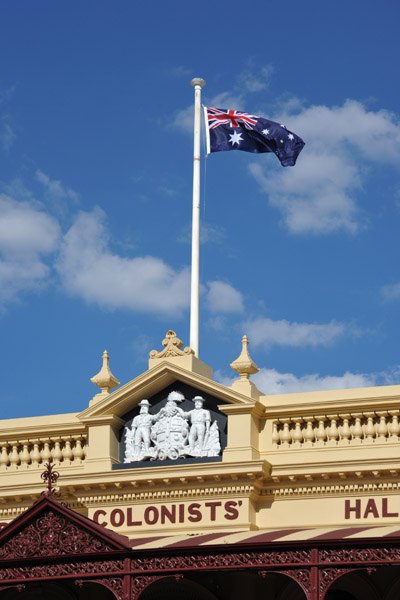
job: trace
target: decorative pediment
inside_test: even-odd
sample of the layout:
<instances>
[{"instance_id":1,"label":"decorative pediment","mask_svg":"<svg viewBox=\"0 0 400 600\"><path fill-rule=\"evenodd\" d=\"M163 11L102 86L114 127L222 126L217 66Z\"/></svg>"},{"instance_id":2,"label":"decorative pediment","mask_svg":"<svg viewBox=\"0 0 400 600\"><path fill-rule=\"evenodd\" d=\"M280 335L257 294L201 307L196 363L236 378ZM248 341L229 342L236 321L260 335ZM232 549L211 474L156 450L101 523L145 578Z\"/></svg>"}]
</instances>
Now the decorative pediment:
<instances>
[{"instance_id":1,"label":"decorative pediment","mask_svg":"<svg viewBox=\"0 0 400 600\"><path fill-rule=\"evenodd\" d=\"M101 398L98 402L82 412L77 416L81 421L86 422L94 421L113 415L121 418L138 405L141 400L152 397L177 382L187 385L197 390L199 395L209 394L218 399L221 404L254 404L254 400L205 376L190 371L178 365L165 361L161 361L153 367L105 397Z\"/></svg>"},{"instance_id":2,"label":"decorative pediment","mask_svg":"<svg viewBox=\"0 0 400 600\"><path fill-rule=\"evenodd\" d=\"M122 536L101 527L89 519L78 514L48 497L44 496L18 517L0 531L0 560L64 556L81 554L108 553L125 549L129 547L128 539Z\"/></svg>"}]
</instances>

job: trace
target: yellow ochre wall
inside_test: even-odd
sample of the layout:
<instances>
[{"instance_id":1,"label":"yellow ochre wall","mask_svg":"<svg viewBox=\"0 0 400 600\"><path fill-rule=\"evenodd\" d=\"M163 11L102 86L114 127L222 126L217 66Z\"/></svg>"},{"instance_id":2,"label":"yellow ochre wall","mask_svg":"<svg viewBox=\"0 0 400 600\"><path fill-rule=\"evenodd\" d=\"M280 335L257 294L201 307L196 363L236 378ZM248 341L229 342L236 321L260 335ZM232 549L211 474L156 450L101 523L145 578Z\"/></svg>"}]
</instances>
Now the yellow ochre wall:
<instances>
[{"instance_id":1,"label":"yellow ochre wall","mask_svg":"<svg viewBox=\"0 0 400 600\"><path fill-rule=\"evenodd\" d=\"M103 355L103 366L96 383L101 389L82 412L0 421L0 522L8 522L31 505L46 487L40 475L51 457L60 475L58 483L64 501L73 509L122 534L139 537L221 531L242 531L262 529L395 525L399 523L400 507L399 472L400 428L398 422L400 395L400 385L392 386L264 396L249 379L257 369L247 352L247 337L243 344L242 354L232 365L240 377L230 388L212 380L212 370L194 356L190 349L181 350L174 333L168 332L163 352L152 351L148 370L133 380L111 392L118 383L109 370L107 354ZM122 418L143 399L163 390L176 381L180 381L221 400L220 411L227 415L228 442L220 462L185 464L184 458L160 467L144 461L140 467L112 470L112 465L118 463L118 432L125 425Z\"/></svg>"}]
</instances>

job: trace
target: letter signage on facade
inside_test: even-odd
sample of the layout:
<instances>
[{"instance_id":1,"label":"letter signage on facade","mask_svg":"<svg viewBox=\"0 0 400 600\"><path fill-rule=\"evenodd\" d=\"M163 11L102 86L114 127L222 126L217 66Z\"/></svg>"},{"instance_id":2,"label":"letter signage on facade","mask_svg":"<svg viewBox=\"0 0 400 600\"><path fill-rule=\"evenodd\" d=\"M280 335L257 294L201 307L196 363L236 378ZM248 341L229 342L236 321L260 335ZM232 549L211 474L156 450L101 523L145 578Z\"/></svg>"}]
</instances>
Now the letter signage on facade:
<instances>
[{"instance_id":1,"label":"letter signage on facade","mask_svg":"<svg viewBox=\"0 0 400 600\"><path fill-rule=\"evenodd\" d=\"M358 498L353 500L345 499L344 514L345 519L365 519L369 518L378 519L382 517L385 518L394 518L399 516L398 511L389 510L389 498L368 498L362 499Z\"/></svg>"},{"instance_id":2,"label":"letter signage on facade","mask_svg":"<svg viewBox=\"0 0 400 600\"><path fill-rule=\"evenodd\" d=\"M217 523L226 524L239 519L243 504L242 500L222 500L218 501L193 502L189 503L175 503L134 506L103 509L94 510L92 519L100 525L116 529L139 528L143 527L147 530L153 526L172 526L180 524L189 528L194 522L200 526Z\"/></svg>"}]
</instances>

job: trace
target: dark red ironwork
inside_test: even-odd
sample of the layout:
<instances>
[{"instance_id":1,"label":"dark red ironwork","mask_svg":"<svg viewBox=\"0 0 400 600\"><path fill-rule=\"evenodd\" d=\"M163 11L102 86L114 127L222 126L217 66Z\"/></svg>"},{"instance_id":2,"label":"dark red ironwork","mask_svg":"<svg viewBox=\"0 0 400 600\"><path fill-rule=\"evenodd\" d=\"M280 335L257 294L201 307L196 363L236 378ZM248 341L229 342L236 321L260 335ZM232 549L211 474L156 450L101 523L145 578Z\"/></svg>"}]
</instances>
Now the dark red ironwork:
<instances>
[{"instance_id":1,"label":"dark red ironwork","mask_svg":"<svg viewBox=\"0 0 400 600\"><path fill-rule=\"evenodd\" d=\"M180 579L183 575L190 580L192 575L201 573L251 571L265 578L270 573L279 573L296 581L309 600L322 600L332 585L342 576L352 571L363 569L366 575L373 577L375 568L384 565L400 565L400 538L386 538L371 540L332 540L299 542L295 544L274 542L261 545L237 544L229 549L225 546L195 547L187 548L164 548L148 550L131 548L127 539L102 527L56 502L51 494L43 497L25 512L0 531L0 590L12 586L22 586L39 581L74 581L81 585L91 582L107 587L118 600L138 600L143 591L160 579L171 578Z\"/></svg>"},{"instance_id":2,"label":"dark red ironwork","mask_svg":"<svg viewBox=\"0 0 400 600\"><path fill-rule=\"evenodd\" d=\"M40 494L53 498L58 498L61 496L61 492L55 487L55 485L59 477L59 473L54 470L55 466L50 459L49 462L44 465L46 470L41 473L41 477L47 484L47 489Z\"/></svg>"},{"instance_id":3,"label":"dark red ironwork","mask_svg":"<svg viewBox=\"0 0 400 600\"><path fill-rule=\"evenodd\" d=\"M115 597L119 600L128 600L128 597L126 593L124 593L124 577L110 577L108 578L97 579L81 580L76 580L75 584L82 588L84 584L92 583L96 583L105 587L111 590Z\"/></svg>"}]
</instances>

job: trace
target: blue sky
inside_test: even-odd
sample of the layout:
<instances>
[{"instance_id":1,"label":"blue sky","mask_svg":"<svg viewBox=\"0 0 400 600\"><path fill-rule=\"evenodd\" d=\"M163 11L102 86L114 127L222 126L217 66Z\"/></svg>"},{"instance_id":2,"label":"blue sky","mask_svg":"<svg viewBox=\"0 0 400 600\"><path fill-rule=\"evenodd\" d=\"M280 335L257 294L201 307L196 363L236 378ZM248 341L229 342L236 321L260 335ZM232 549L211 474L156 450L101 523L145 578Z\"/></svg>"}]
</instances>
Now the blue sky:
<instances>
[{"instance_id":1,"label":"blue sky","mask_svg":"<svg viewBox=\"0 0 400 600\"><path fill-rule=\"evenodd\" d=\"M307 142L295 167L284 169L272 154L220 153L209 156L202 166L202 208L200 358L215 368L215 378L228 384L233 374L228 364L239 355L243 332L249 336L251 355L262 371L253 380L266 393L400 383L400 284L398 235L400 224L400 86L396 68L399 57L399 4L395 1L284 2L254 1L217 5L213 3L170 2L2 0L0 8L0 310L3 418L83 410L97 390L88 379L100 369L102 350L108 350L114 375L124 384L147 368L148 351L159 348L167 329L175 330L186 346L189 342L189 282L193 144L192 133L193 77L204 77L203 102L214 107L239 109L284 123Z\"/></svg>"}]
</instances>

